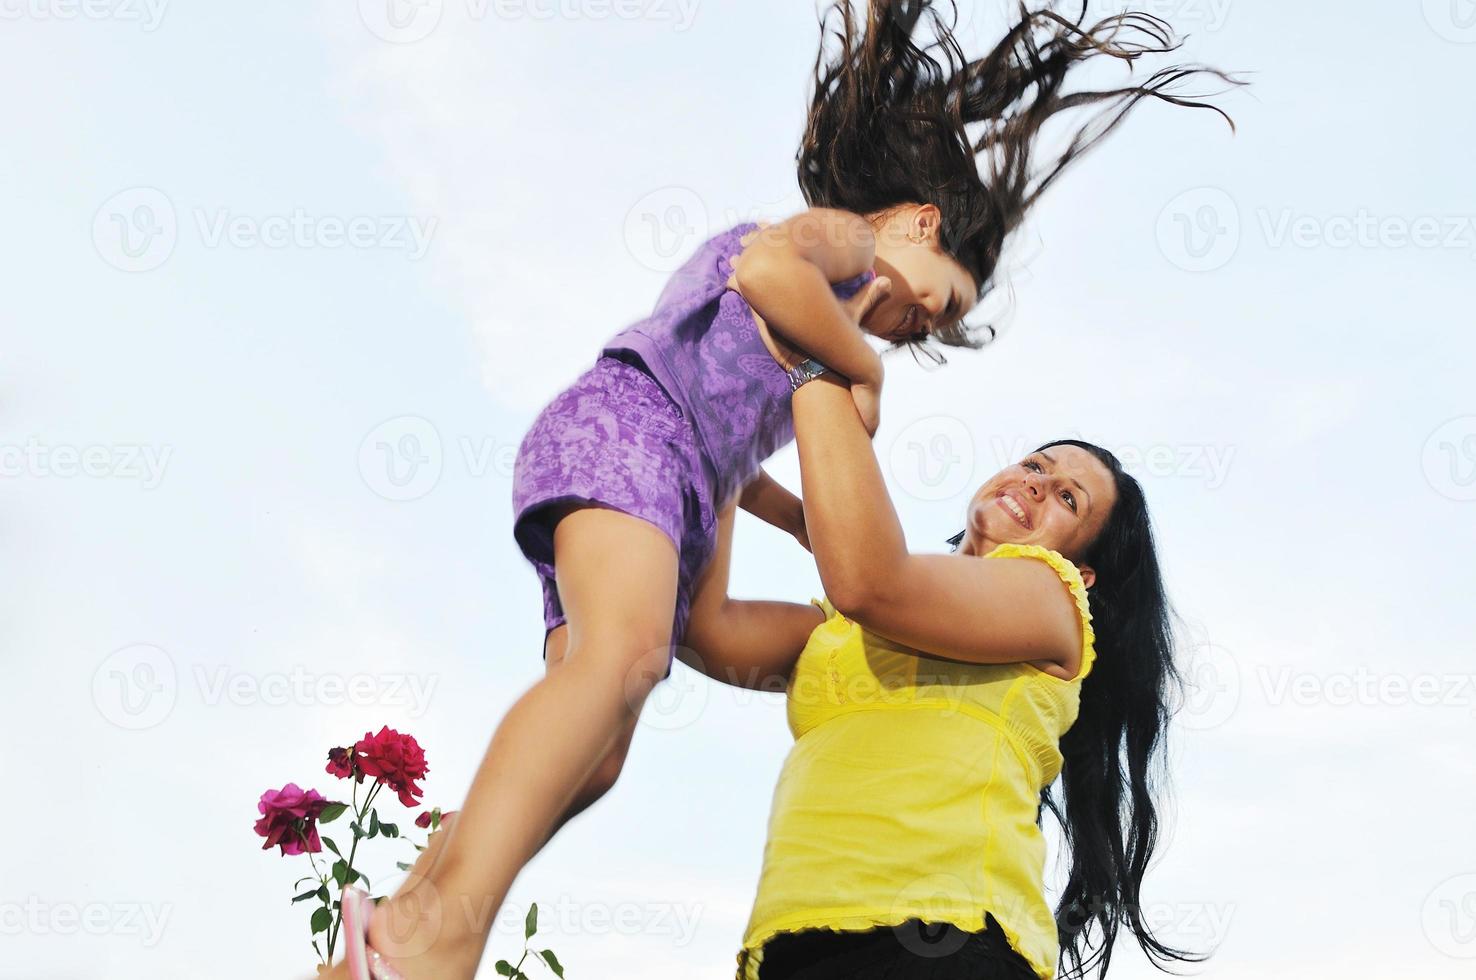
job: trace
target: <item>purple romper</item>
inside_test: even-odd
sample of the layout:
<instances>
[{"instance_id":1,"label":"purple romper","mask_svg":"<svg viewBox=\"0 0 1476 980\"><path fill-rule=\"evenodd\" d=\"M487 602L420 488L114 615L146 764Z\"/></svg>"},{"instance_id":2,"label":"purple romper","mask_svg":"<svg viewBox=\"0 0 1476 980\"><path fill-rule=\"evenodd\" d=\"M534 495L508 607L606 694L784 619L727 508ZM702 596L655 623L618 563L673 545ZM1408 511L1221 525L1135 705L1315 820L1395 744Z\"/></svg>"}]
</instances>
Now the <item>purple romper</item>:
<instances>
[{"instance_id":1,"label":"purple romper","mask_svg":"<svg viewBox=\"0 0 1476 980\"><path fill-rule=\"evenodd\" d=\"M546 631L566 622L555 582L551 505L572 501L601 504L649 521L671 539L679 554L679 577L671 640L673 654L685 631L693 589L715 548L717 515L757 473L763 460L794 438L789 379L765 346L746 300L726 285L743 236L758 225L747 222L712 237L671 277L650 316L613 336L597 361L539 414L520 446L513 478L514 536L541 581ZM872 271L832 287L840 298L849 298L875 275Z\"/></svg>"}]
</instances>

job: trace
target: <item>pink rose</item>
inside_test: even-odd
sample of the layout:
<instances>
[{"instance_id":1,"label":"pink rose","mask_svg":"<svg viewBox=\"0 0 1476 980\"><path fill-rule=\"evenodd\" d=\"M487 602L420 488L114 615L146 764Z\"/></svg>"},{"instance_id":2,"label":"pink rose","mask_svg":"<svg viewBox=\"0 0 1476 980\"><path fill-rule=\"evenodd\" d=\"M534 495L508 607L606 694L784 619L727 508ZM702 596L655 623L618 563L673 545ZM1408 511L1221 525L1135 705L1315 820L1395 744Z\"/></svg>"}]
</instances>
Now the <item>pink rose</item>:
<instances>
[{"instance_id":1,"label":"pink rose","mask_svg":"<svg viewBox=\"0 0 1476 980\"><path fill-rule=\"evenodd\" d=\"M420 806L418 798L424 791L415 781L424 777L428 771L423 751L413 736L382 727L379 733L371 736L367 731L365 737L355 744L353 751L358 770L386 784L398 794L401 803L408 808Z\"/></svg>"},{"instance_id":2,"label":"pink rose","mask_svg":"<svg viewBox=\"0 0 1476 980\"><path fill-rule=\"evenodd\" d=\"M314 790L304 790L290 782L280 790L269 790L263 793L258 804L258 810L262 815L255 825L255 832L266 839L262 849L280 846L282 856L321 852L322 848L315 821L329 802Z\"/></svg>"}]
</instances>

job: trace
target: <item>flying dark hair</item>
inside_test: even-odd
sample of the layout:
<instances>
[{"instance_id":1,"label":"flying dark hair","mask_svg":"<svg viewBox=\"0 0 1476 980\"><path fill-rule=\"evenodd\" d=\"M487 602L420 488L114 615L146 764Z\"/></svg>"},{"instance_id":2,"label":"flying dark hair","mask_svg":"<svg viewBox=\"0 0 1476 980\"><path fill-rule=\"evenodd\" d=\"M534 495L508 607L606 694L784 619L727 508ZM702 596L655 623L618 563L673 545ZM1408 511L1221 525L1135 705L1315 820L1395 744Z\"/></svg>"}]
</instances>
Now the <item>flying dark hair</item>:
<instances>
[{"instance_id":1,"label":"flying dark hair","mask_svg":"<svg viewBox=\"0 0 1476 980\"><path fill-rule=\"evenodd\" d=\"M807 204L875 217L903 205L931 203L941 211L940 246L973 276L980 300L992 289L1005 242L1043 191L1076 159L1112 131L1138 102L1149 98L1177 105L1209 109L1234 122L1214 105L1175 93L1183 80L1206 74L1237 85L1221 72L1196 65L1161 68L1137 86L1068 92L1062 89L1070 68L1099 55L1132 65L1142 56L1174 52L1181 44L1166 21L1130 10L1086 25L1087 0L1073 20L1055 11L1053 1L1032 9L1020 3L1018 20L986 56L970 61L953 36L958 8L949 0L952 15L946 22L930 0L865 0L865 24L857 25L851 0L838 0L821 15L822 41L815 65L815 86L797 159L799 185ZM1096 108L1070 135L1063 150L1037 165L1033 159L1036 141L1046 123L1059 113L1086 107ZM945 346L978 348L994 336L991 326L956 323L933 334ZM932 36L920 48L913 33L926 15ZM940 362L944 358L917 338L914 347ZM827 53L826 33L834 34L837 50Z\"/></svg>"},{"instance_id":2,"label":"flying dark hair","mask_svg":"<svg viewBox=\"0 0 1476 980\"><path fill-rule=\"evenodd\" d=\"M1159 838L1158 808L1170 699L1182 682L1174 663L1173 616L1164 589L1144 493L1113 453L1088 442L1064 438L1039 447L1074 446L1089 452L1111 472L1117 498L1105 525L1081 558L1097 575L1088 593L1097 657L1082 685L1078 718L1059 743L1064 760L1060 779L1042 795L1041 804L1060 824L1070 855L1069 871L1056 910L1063 977L1083 977L1094 968L1105 977L1119 929L1127 927L1155 966L1204 960L1204 955L1170 947L1157 939L1143 916L1139 889ZM956 548L965 536L961 532L949 541Z\"/></svg>"}]
</instances>

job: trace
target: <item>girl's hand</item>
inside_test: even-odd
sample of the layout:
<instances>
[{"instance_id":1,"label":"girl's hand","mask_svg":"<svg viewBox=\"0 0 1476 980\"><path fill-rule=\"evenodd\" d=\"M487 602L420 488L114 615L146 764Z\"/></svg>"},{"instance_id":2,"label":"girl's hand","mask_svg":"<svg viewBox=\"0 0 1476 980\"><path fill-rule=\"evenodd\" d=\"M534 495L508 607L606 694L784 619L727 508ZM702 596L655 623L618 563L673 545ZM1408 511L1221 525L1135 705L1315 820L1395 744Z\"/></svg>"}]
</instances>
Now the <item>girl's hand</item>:
<instances>
[{"instance_id":1,"label":"girl's hand","mask_svg":"<svg viewBox=\"0 0 1476 980\"><path fill-rule=\"evenodd\" d=\"M842 301L842 305L859 331L865 332L861 324L874 308L889 296L892 286L889 276L878 276L847 300Z\"/></svg>"},{"instance_id":2,"label":"girl's hand","mask_svg":"<svg viewBox=\"0 0 1476 980\"><path fill-rule=\"evenodd\" d=\"M878 359L876 377L851 379L851 392L855 405L869 436L874 438L880 422L880 396L882 384L881 364ZM860 331L864 318L891 293L891 282L888 277L879 276L842 304Z\"/></svg>"},{"instance_id":3,"label":"girl's hand","mask_svg":"<svg viewBox=\"0 0 1476 980\"><path fill-rule=\"evenodd\" d=\"M880 380L875 384L853 382L850 386L850 391L858 413L869 437L874 438L879 427L880 415Z\"/></svg>"},{"instance_id":4,"label":"girl's hand","mask_svg":"<svg viewBox=\"0 0 1476 980\"><path fill-rule=\"evenodd\" d=\"M797 526L792 529L792 534L801 546L808 552L813 552L808 536L808 532L802 508L801 509L798 518Z\"/></svg>"}]
</instances>

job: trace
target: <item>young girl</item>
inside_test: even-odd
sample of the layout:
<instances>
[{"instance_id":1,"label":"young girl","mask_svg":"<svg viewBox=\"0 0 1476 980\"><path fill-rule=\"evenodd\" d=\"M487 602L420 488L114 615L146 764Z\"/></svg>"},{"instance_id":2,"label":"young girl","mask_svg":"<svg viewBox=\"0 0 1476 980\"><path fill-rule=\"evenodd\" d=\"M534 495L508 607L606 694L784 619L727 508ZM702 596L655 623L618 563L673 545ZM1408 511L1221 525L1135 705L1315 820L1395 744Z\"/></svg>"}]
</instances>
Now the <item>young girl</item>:
<instances>
[{"instance_id":1,"label":"young girl","mask_svg":"<svg viewBox=\"0 0 1476 980\"><path fill-rule=\"evenodd\" d=\"M878 427L882 364L866 334L900 346L980 346L983 341L962 319L991 287L1003 245L1036 198L1072 160L1112 129L1132 106L1146 98L1198 106L1168 90L1194 70L1165 68L1134 87L1067 94L1062 87L1070 68L1099 54L1127 62L1176 47L1161 20L1127 13L1088 27L1045 9L1027 12L988 56L969 62L930 3L871 0L859 25L848 0L834 6L837 50L816 56L816 85L798 158L798 177L809 211L769 226L740 225L710 239L671 279L651 316L612 338L595 364L540 414L521 446L514 479L515 537L543 583L547 674L512 707L495 733L459 817L395 896L375 909L366 929L378 976L472 978L492 922L517 873L564 821L606 792L621 768L643 701L669 667L685 629L695 582L713 554L718 513L732 500L804 539L799 501L761 474L760 461L794 437L788 395L807 370L786 374L774 355L793 348L845 377L868 434ZM772 648L755 643L734 645L730 660L701 664L718 677L783 677L789 667ZM1036 134L1058 112L1090 105L1099 108L1042 167L1032 159ZM774 616L807 616L805 608L776 604ZM363 905L346 899L345 915L359 922ZM925 16L930 40L913 38Z\"/></svg>"}]
</instances>

